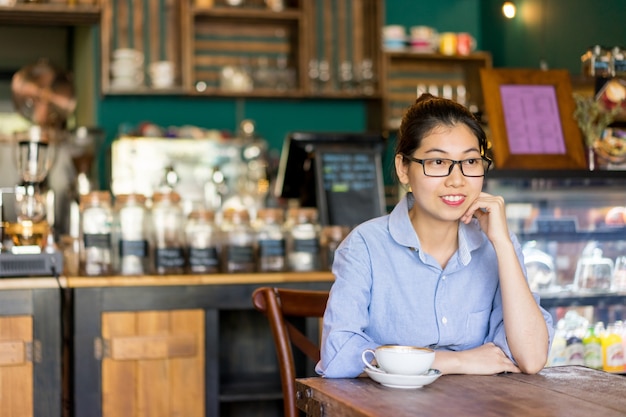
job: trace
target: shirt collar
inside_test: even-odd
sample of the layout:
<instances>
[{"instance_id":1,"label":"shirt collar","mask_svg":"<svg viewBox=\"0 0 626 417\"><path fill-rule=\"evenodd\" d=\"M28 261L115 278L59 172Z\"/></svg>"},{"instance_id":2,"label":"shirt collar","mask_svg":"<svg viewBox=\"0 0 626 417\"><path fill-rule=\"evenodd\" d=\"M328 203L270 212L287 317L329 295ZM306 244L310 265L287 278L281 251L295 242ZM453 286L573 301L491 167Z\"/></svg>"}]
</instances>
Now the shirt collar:
<instances>
[{"instance_id":1,"label":"shirt collar","mask_svg":"<svg viewBox=\"0 0 626 417\"><path fill-rule=\"evenodd\" d=\"M388 225L391 237L399 244L408 247L413 248L419 251L422 246L410 220L409 211L415 202L412 192L407 192L406 194L393 209L389 216ZM459 248L458 253L460 262L465 265L469 264L471 257L471 252L481 246L485 241L486 237L482 231L477 220L473 219L468 225L459 221Z\"/></svg>"}]
</instances>

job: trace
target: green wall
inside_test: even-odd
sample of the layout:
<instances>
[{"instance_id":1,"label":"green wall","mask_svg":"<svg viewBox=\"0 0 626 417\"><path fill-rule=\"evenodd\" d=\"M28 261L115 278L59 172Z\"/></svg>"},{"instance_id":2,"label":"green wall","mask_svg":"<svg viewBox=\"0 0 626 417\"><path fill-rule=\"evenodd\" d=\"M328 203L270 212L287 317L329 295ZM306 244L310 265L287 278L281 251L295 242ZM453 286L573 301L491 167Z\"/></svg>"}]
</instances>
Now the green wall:
<instances>
[{"instance_id":1,"label":"green wall","mask_svg":"<svg viewBox=\"0 0 626 417\"><path fill-rule=\"evenodd\" d=\"M517 0L518 14L513 20L502 19L501 6L502 0L483 0L480 12L482 19L482 47L492 52L495 66L504 67L538 68L542 59L550 69L560 68L569 70L571 74L580 74L580 57L591 45L598 44L609 47L626 45L626 2L622 0Z\"/></svg>"},{"instance_id":2,"label":"green wall","mask_svg":"<svg viewBox=\"0 0 626 417\"><path fill-rule=\"evenodd\" d=\"M537 68L542 59L552 68L565 68L577 75L580 71L579 57L590 45L598 43L610 46L626 44L626 24L617 23L626 20L626 0L516 0L518 15L512 20L505 19L501 12L502 0L386 0L384 21L388 24L401 24L408 28L414 25L429 25L440 31L469 32L476 37L479 49L491 51L495 67L518 67ZM202 97L153 96L107 96L96 99L96 123L107 132L107 143L114 139L120 124L136 124L149 120L164 126L190 124L234 132L241 118L255 119L259 135L267 139L272 149L279 150L287 132L294 130L337 131L364 131L367 127L367 105L360 100L332 100L230 99Z\"/></svg>"}]
</instances>

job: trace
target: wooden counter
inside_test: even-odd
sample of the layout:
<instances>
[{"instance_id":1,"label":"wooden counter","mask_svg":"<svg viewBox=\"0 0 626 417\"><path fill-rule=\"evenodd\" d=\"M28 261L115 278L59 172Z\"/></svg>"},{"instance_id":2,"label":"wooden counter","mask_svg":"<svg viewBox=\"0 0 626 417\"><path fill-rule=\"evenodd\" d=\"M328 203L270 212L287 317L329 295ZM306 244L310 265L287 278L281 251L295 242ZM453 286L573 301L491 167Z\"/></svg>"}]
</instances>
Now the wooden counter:
<instances>
[{"instance_id":1,"label":"wooden counter","mask_svg":"<svg viewBox=\"0 0 626 417\"><path fill-rule=\"evenodd\" d=\"M323 282L331 282L335 280L332 273L323 271L317 272L301 272L269 273L227 274L197 275L175 275L115 276L93 277L73 277L61 278L62 285L69 288L110 287L134 287L157 286L216 285L241 284L252 284L275 285L290 283Z\"/></svg>"},{"instance_id":2,"label":"wooden counter","mask_svg":"<svg viewBox=\"0 0 626 417\"><path fill-rule=\"evenodd\" d=\"M280 416L282 408L282 394L274 345L266 318L254 309L251 300L252 291L261 286L277 286L289 288L329 289L334 279L330 272L246 274L116 277L63 277L60 282L72 292L72 405L74 417L115 417L123 415L137 415L138 410L160 410L155 415L183 415L187 417L256 415L261 416ZM302 325L309 334L319 334L319 321L302 321ZM311 375L314 369L304 360L299 360L298 367L302 375Z\"/></svg>"}]
</instances>

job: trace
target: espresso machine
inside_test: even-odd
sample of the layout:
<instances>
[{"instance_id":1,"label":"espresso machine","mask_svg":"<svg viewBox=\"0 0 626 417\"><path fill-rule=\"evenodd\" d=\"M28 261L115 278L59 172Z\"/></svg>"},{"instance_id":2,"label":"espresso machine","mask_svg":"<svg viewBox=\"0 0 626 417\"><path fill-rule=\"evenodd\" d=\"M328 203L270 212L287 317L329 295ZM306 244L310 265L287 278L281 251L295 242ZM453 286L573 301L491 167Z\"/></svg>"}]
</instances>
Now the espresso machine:
<instances>
[{"instance_id":1,"label":"espresso machine","mask_svg":"<svg viewBox=\"0 0 626 417\"><path fill-rule=\"evenodd\" d=\"M63 269L63 257L55 242L54 227L54 195L45 189L45 181L55 158L55 152L66 136L65 126L67 118L74 110L76 105L73 88L68 74L43 59L21 69L13 75L11 87L13 101L16 111L32 123L28 129L14 133L14 142L16 169L21 180L13 189L0 189L0 220L2 236L0 242L0 277L23 276L48 276L60 274Z\"/></svg>"}]
</instances>

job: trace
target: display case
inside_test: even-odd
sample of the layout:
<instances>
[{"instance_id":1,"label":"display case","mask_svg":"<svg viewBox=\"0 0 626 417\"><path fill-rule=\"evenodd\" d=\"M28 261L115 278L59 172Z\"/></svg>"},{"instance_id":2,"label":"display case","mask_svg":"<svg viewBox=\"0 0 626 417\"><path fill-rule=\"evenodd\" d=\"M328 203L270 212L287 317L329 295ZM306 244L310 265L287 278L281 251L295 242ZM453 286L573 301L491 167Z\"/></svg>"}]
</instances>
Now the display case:
<instances>
[{"instance_id":1,"label":"display case","mask_svg":"<svg viewBox=\"0 0 626 417\"><path fill-rule=\"evenodd\" d=\"M507 171L502 170L489 172L484 191L505 197L509 228L516 233L523 246L530 286L541 295L541 304L551 311L556 320L570 307L589 306L589 320L611 322L622 319L626 298L626 282L623 263L626 253L626 172L618 171Z\"/></svg>"}]
</instances>

